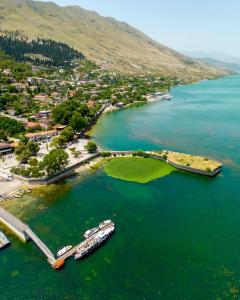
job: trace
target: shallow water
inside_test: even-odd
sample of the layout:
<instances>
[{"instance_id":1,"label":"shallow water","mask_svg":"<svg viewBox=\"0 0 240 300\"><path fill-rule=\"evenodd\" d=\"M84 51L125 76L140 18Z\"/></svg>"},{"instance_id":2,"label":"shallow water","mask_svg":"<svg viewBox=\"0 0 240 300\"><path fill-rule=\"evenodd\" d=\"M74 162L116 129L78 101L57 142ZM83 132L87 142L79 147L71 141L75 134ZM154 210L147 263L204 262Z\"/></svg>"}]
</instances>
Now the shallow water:
<instances>
[{"instance_id":1,"label":"shallow water","mask_svg":"<svg viewBox=\"0 0 240 300\"><path fill-rule=\"evenodd\" d=\"M33 243L23 244L12 235L8 235L12 242L12 246L0 253L0 299L125 299L129 300L150 299L178 300L183 299L240 299L239 287L240 283L240 184L240 76L233 76L214 81L206 81L193 85L176 87L172 91L174 98L171 102L161 102L111 113L103 117L98 123L94 132L95 139L102 147L112 149L167 149L205 155L224 161L225 166L221 175L213 179L182 172L174 172L167 176L144 185L119 180L109 177L101 170L77 183L71 178L66 185L60 187L62 191L37 199L34 205L29 204L24 207L24 211L17 212L26 221L54 252L66 244L75 244L81 240L83 232L103 219L110 218L116 223L116 232L106 244L87 258L78 262L69 260L61 272L52 271L46 260Z\"/></svg>"}]
</instances>

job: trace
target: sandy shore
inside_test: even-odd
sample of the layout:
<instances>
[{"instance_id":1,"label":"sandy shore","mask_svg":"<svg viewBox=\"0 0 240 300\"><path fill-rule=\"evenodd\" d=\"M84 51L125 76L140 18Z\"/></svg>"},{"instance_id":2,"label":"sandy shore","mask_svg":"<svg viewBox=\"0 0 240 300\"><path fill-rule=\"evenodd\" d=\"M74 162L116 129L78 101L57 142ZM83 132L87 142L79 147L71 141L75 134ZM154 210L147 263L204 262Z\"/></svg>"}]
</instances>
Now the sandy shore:
<instances>
[{"instance_id":1,"label":"sandy shore","mask_svg":"<svg viewBox=\"0 0 240 300\"><path fill-rule=\"evenodd\" d=\"M13 199L20 200L13 196L17 193L23 194L22 191L23 191L27 188L31 189L33 193L39 189L44 189L51 190L51 186L55 186L53 185L55 184L49 185L47 189L46 186L40 185L30 185L29 183L19 180L15 178L13 181L1 181L0 184L0 195L7 196L7 197L1 200L0 201L1 202L9 202L13 200ZM78 175L90 173L94 172L100 167L104 164L105 161L106 160L100 157L92 161L88 164L83 165L76 169L75 170L75 174Z\"/></svg>"},{"instance_id":2,"label":"sandy shore","mask_svg":"<svg viewBox=\"0 0 240 300\"><path fill-rule=\"evenodd\" d=\"M14 181L1 181L0 184L0 194L3 195L1 194L9 195L13 193L19 189L20 187L24 185L24 182L21 181L17 179L12 180ZM26 183L25 184L26 186Z\"/></svg>"}]
</instances>

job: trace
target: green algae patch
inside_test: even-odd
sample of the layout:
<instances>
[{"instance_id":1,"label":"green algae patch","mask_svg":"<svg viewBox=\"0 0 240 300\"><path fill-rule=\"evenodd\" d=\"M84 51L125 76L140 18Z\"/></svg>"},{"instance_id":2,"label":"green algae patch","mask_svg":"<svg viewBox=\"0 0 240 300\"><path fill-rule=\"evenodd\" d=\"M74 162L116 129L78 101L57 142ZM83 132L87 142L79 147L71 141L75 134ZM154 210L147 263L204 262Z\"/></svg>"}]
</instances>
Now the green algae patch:
<instances>
[{"instance_id":1,"label":"green algae patch","mask_svg":"<svg viewBox=\"0 0 240 300\"><path fill-rule=\"evenodd\" d=\"M135 182L144 184L154 180L168 175L172 172L176 170L175 168L162 161L155 159L149 158L129 157L124 158L117 158L110 161L104 168L107 175L115 178L127 181Z\"/></svg>"}]
</instances>

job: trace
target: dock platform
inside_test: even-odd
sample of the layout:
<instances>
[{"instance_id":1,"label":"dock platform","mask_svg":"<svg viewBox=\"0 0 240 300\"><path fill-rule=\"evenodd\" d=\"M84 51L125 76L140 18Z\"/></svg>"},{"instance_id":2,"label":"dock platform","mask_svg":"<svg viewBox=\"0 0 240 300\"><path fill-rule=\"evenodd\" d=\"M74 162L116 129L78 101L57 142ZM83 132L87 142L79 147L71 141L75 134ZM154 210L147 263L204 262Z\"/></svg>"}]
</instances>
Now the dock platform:
<instances>
[{"instance_id":1,"label":"dock platform","mask_svg":"<svg viewBox=\"0 0 240 300\"><path fill-rule=\"evenodd\" d=\"M65 260L74 255L79 248L82 249L84 249L88 243L91 243L96 237L98 233L97 231L96 233L91 236L90 237L86 239L82 242L74 247L70 250L58 258L57 260ZM106 229L110 227L114 226L114 223L112 222L110 223L101 229Z\"/></svg>"}]
</instances>

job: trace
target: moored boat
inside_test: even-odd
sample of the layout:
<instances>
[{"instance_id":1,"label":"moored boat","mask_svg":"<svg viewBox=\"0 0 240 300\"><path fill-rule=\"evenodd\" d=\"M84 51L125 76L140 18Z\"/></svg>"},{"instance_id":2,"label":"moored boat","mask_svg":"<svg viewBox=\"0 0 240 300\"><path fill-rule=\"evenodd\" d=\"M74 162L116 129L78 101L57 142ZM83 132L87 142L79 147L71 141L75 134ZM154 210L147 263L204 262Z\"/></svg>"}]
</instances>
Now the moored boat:
<instances>
[{"instance_id":1,"label":"moored boat","mask_svg":"<svg viewBox=\"0 0 240 300\"><path fill-rule=\"evenodd\" d=\"M114 231L115 228L113 223L112 225L104 229L102 229L96 233L96 235L92 238L91 238L84 244L83 244L79 247L74 255L74 259L78 260L79 259L88 254L97 247L99 246L109 238ZM108 226L111 223L111 220L109 224L108 222ZM107 222L109 221L108 219ZM107 225L103 225L106 226L107 226Z\"/></svg>"},{"instance_id":2,"label":"moored boat","mask_svg":"<svg viewBox=\"0 0 240 300\"><path fill-rule=\"evenodd\" d=\"M165 94L163 96L164 101L165 100L171 100L173 98L171 94L169 93Z\"/></svg>"},{"instance_id":3,"label":"moored boat","mask_svg":"<svg viewBox=\"0 0 240 300\"><path fill-rule=\"evenodd\" d=\"M64 254L68 251L72 249L72 245L67 245L69 246L66 246L58 251L57 254L58 257L62 256Z\"/></svg>"}]
</instances>

